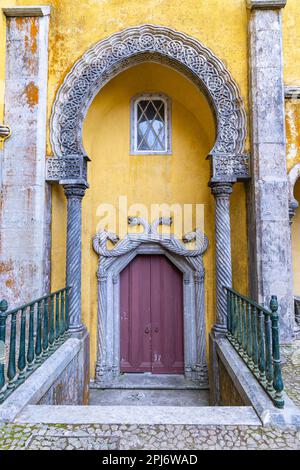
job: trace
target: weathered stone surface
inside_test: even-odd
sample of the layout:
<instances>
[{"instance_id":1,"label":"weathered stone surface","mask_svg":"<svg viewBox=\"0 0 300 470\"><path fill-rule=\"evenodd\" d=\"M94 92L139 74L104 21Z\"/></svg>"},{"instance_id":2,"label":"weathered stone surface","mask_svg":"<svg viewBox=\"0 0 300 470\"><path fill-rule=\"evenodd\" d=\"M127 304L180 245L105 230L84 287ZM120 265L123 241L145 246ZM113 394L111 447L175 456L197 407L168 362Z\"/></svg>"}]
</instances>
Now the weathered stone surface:
<instances>
[{"instance_id":1,"label":"weathered stone surface","mask_svg":"<svg viewBox=\"0 0 300 470\"><path fill-rule=\"evenodd\" d=\"M289 187L287 179L285 141L285 124L283 71L282 58L281 13L279 9L285 5L285 1L250 0L247 5L254 10L250 13L249 28L250 56L250 94L252 118L252 151L251 168L253 176L250 191L249 231L250 273L250 296L267 307L272 295L277 295L279 302L281 340L290 341L292 337L294 328L294 311L293 304L291 243L289 223Z\"/></svg>"},{"instance_id":2,"label":"weathered stone surface","mask_svg":"<svg viewBox=\"0 0 300 470\"><path fill-rule=\"evenodd\" d=\"M76 338L69 339L56 351L34 372L28 377L26 381L11 394L0 407L0 422L12 422L19 413L29 404L35 404L39 403L48 404L75 404L79 405L88 403L88 394L87 390L89 378L85 371L89 371L89 362L86 363L86 349L89 339L87 334L86 337L80 340Z\"/></svg>"},{"instance_id":3,"label":"weathered stone surface","mask_svg":"<svg viewBox=\"0 0 300 470\"><path fill-rule=\"evenodd\" d=\"M48 291L49 287L50 269L49 257L50 251L50 232L49 215L51 208L50 193L47 189L45 181L46 123L48 52L48 40L49 8L38 7L39 12L23 8L17 11L6 8L7 23L5 101L5 111L4 122L9 122L13 135L4 143L2 170L2 187L0 221L0 236L1 240L0 255L1 262L0 269L0 297L8 300L10 307L30 301Z\"/></svg>"},{"instance_id":4,"label":"weathered stone surface","mask_svg":"<svg viewBox=\"0 0 300 470\"><path fill-rule=\"evenodd\" d=\"M102 449L113 450L137 450L141 449L154 450L215 450L219 449L252 450L280 449L285 450L300 450L299 430L292 427L287 429L263 428L256 426L224 426L164 425L97 425L25 425L8 425L0 429L0 449L11 450L15 449L26 450L36 450L40 449L49 450L98 450Z\"/></svg>"}]
</instances>

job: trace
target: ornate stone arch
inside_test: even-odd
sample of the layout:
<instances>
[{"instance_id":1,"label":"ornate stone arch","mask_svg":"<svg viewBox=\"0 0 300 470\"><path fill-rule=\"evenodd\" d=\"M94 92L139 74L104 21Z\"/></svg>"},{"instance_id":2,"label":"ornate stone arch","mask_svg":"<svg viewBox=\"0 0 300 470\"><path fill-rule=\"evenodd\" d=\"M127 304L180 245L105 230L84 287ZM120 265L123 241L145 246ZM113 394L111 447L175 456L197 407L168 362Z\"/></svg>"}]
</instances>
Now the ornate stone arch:
<instances>
[{"instance_id":1,"label":"ornate stone arch","mask_svg":"<svg viewBox=\"0 0 300 470\"><path fill-rule=\"evenodd\" d=\"M295 185L297 181L300 176L300 163L297 163L297 164L293 166L289 172L288 176L289 188L289 208L290 220L292 223L292 220L298 207L299 207L299 201L296 200L294 196L294 191Z\"/></svg>"},{"instance_id":2,"label":"ornate stone arch","mask_svg":"<svg viewBox=\"0 0 300 470\"><path fill-rule=\"evenodd\" d=\"M211 176L219 181L221 180L234 181L249 178L248 157L243 153L246 134L246 117L243 103L237 85L223 63L206 47L200 41L166 27L146 24L138 27L129 28L115 34L91 47L75 64L66 77L58 92L52 111L50 138L55 158L48 159L48 180L55 181L70 179L86 179L86 155L82 141L82 126L87 111L94 97L104 85L120 72L136 64L147 61L159 62L172 67L191 79L205 94L214 113L216 124L216 141L210 154L211 162Z\"/></svg>"}]
</instances>

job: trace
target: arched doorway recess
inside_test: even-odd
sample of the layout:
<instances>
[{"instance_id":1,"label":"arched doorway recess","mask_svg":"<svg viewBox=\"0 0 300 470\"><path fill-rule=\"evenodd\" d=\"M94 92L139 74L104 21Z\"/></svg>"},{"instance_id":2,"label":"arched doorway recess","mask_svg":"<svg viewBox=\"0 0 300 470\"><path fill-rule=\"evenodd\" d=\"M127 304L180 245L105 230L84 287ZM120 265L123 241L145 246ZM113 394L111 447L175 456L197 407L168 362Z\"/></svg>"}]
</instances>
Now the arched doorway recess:
<instances>
[{"instance_id":1,"label":"arched doorway recess","mask_svg":"<svg viewBox=\"0 0 300 470\"><path fill-rule=\"evenodd\" d=\"M211 168L211 178L209 182L216 201L215 221L216 233L216 270L217 314L215 332L222 335L226 330L226 299L223 289L224 285L230 286L232 281L230 217L230 197L233 183L249 179L248 157L244 152L244 145L247 131L244 106L236 83L222 62L206 47L199 41L184 34L162 26L142 25L119 32L91 47L75 64L66 77L57 94L52 112L50 137L54 156L47 161L47 181L63 184L68 203L67 248L67 283L73 287L70 299L70 328L74 335L80 335L84 330L81 318L81 201L88 186L86 169L88 158L82 145L82 127L84 118L93 99L102 87L120 72L136 64L149 61L161 63L174 68L194 82L205 95L215 116L216 134L216 141L208 156Z\"/></svg>"}]
</instances>

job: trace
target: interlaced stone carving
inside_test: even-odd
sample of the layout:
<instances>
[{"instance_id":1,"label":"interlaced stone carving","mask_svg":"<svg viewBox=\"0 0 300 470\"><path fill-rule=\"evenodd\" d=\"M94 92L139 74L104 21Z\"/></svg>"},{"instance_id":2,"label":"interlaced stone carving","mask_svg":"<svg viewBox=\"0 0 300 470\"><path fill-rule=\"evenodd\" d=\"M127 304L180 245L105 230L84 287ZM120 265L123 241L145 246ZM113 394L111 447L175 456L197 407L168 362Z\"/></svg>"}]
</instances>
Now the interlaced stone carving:
<instances>
[{"instance_id":1,"label":"interlaced stone carving","mask_svg":"<svg viewBox=\"0 0 300 470\"><path fill-rule=\"evenodd\" d=\"M56 157L65 157L71 155L85 155L82 140L82 124L89 105L95 96L106 83L123 70L138 63L148 61L160 62L171 66L193 80L203 91L214 109L217 126L217 138L211 156L220 160L219 155L223 156L223 164L213 165L213 176L217 176L220 168L221 176L228 175L242 179L247 178L249 174L246 158L243 154L246 131L246 121L243 103L236 84L220 60L197 40L165 27L149 25L144 25L139 27L131 28L115 34L105 40L101 41L88 50L67 75L58 93L53 109L51 123L51 142Z\"/></svg>"},{"instance_id":2,"label":"interlaced stone carving","mask_svg":"<svg viewBox=\"0 0 300 470\"><path fill-rule=\"evenodd\" d=\"M61 158L57 158L51 157L47 159L46 164L46 180L50 182L58 182L61 180L75 180L79 181L86 182L87 178L87 158L83 156L79 155L72 155Z\"/></svg>"}]
</instances>

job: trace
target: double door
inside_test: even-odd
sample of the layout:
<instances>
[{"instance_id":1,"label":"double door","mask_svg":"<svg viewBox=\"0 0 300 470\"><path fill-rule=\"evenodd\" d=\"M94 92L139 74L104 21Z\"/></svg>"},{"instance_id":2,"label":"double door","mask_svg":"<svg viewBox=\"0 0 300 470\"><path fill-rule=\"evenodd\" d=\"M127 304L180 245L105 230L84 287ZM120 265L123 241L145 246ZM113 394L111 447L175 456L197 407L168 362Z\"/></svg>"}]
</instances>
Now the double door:
<instances>
[{"instance_id":1,"label":"double door","mask_svg":"<svg viewBox=\"0 0 300 470\"><path fill-rule=\"evenodd\" d=\"M120 281L120 304L121 362L120 367L122 372L133 373L149 372L155 374L183 374L184 370L183 335L183 283L182 274L164 255L138 255L122 272Z\"/></svg>"}]
</instances>

